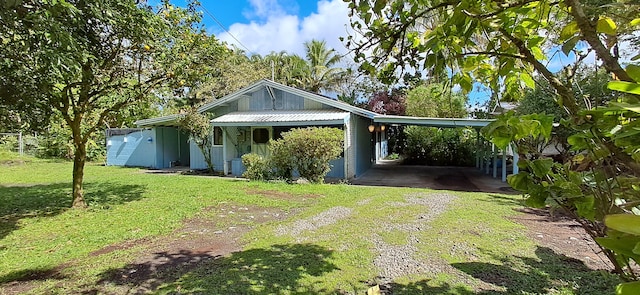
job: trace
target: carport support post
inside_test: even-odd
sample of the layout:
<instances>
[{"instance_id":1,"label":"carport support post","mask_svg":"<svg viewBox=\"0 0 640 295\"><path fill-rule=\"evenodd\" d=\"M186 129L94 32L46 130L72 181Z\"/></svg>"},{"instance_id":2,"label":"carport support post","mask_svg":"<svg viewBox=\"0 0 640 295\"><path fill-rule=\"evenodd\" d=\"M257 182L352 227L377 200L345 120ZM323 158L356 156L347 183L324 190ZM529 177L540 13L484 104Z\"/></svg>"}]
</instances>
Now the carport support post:
<instances>
[{"instance_id":1,"label":"carport support post","mask_svg":"<svg viewBox=\"0 0 640 295\"><path fill-rule=\"evenodd\" d=\"M493 165L492 170L492 174L493 178L497 178L497 159L498 151L497 147L493 144L492 145L492 163Z\"/></svg>"},{"instance_id":2,"label":"carport support post","mask_svg":"<svg viewBox=\"0 0 640 295\"><path fill-rule=\"evenodd\" d=\"M488 144L486 142L484 146L485 152L485 174L489 174L490 172L489 168L490 168L491 155L491 151Z\"/></svg>"},{"instance_id":3,"label":"carport support post","mask_svg":"<svg viewBox=\"0 0 640 295\"><path fill-rule=\"evenodd\" d=\"M475 162L475 167L478 168L479 168L479 154L480 140L480 136L479 131L477 128L476 130L477 135L476 133L477 138L476 145Z\"/></svg>"},{"instance_id":4,"label":"carport support post","mask_svg":"<svg viewBox=\"0 0 640 295\"><path fill-rule=\"evenodd\" d=\"M502 182L506 182L507 174L506 162L507 152L507 148L505 148L502 152L502 173Z\"/></svg>"},{"instance_id":5,"label":"carport support post","mask_svg":"<svg viewBox=\"0 0 640 295\"><path fill-rule=\"evenodd\" d=\"M518 174L519 172L518 162L519 160L519 154L516 145L512 143L511 145L513 156L513 174Z\"/></svg>"}]
</instances>

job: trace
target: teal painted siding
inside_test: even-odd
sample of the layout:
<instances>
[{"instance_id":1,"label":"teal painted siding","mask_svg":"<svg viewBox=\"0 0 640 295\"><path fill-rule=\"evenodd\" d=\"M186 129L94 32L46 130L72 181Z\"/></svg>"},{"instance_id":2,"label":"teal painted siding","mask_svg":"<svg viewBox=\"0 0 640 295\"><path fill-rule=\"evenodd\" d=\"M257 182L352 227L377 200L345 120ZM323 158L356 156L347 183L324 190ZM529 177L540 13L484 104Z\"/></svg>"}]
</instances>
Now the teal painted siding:
<instances>
[{"instance_id":1,"label":"teal painted siding","mask_svg":"<svg viewBox=\"0 0 640 295\"><path fill-rule=\"evenodd\" d=\"M351 118L356 120L354 125L355 129L351 131L355 133L355 142L356 170L356 177L360 176L370 168L372 164L373 149L374 147L372 143L372 137L371 133L369 133L367 127L371 124L371 120L366 119L358 116L359 117Z\"/></svg>"},{"instance_id":2,"label":"teal painted siding","mask_svg":"<svg viewBox=\"0 0 640 295\"><path fill-rule=\"evenodd\" d=\"M187 135L181 132L176 127L156 127L156 138L155 142L156 146L156 157L155 168L168 168L174 166L184 166L188 165L190 152L187 146L187 142L188 138Z\"/></svg>"},{"instance_id":3,"label":"teal painted siding","mask_svg":"<svg viewBox=\"0 0 640 295\"><path fill-rule=\"evenodd\" d=\"M115 135L107 138L107 155L106 164L112 166L131 166L156 168L155 163L156 145L154 144L155 130L151 129L152 130L142 130L137 132L133 132L126 135ZM148 141L150 137L152 141Z\"/></svg>"},{"instance_id":4,"label":"teal painted siding","mask_svg":"<svg viewBox=\"0 0 640 295\"><path fill-rule=\"evenodd\" d=\"M189 143L190 157L190 169L207 169L207 165L204 159L204 157L199 147L195 143L191 142ZM214 166L214 170L218 171L222 171L223 169L222 150L222 146L216 146L211 149L212 161Z\"/></svg>"},{"instance_id":5,"label":"teal painted siding","mask_svg":"<svg viewBox=\"0 0 640 295\"><path fill-rule=\"evenodd\" d=\"M345 177L344 164L344 158L342 157L337 159L330 162L331 168L326 177L339 178L343 178Z\"/></svg>"}]
</instances>

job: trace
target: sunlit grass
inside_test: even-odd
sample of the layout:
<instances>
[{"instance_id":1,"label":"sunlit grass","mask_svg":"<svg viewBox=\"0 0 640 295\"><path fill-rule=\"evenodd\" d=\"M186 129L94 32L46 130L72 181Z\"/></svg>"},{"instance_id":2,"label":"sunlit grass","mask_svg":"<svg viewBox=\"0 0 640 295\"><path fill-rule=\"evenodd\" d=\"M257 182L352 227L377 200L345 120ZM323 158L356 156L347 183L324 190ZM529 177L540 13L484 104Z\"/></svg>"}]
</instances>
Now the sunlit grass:
<instances>
[{"instance_id":1,"label":"sunlit grass","mask_svg":"<svg viewBox=\"0 0 640 295\"><path fill-rule=\"evenodd\" d=\"M222 204L248 205L292 212L290 217L284 220L252 225L253 229L242 238L244 250L192 269L178 270L157 286L157 293L256 294L362 294L381 272L372 263L378 254L373 239L398 246L416 242L415 259L436 265L443 270L400 277L395 280L395 294L470 294L487 286L480 273L495 272L504 276L511 285L492 284L495 294L534 293L570 294L605 294L615 286L616 278L608 274L581 268L574 269L559 255L537 245L527 237L525 228L511 220L520 204L518 196L478 193L442 192L456 197L442 214L436 216L417 232L402 231L393 226L416 222L422 214L429 211L428 206L397 205L407 201L407 196L426 196L435 192L424 189L365 187L345 185L296 185L239 181L231 179L193 176L149 174L140 169L111 167L90 164L86 166L85 189L89 210L70 209L71 163L28 159L3 165L0 173L0 285L16 280L31 281L34 288L30 292L36 294L85 292L89 285L104 293L121 293L131 286L114 283L98 284L111 272L125 269L141 254L148 250L143 243L97 256L89 254L110 245L145 239L161 239L182 226L184 221L195 216L202 218L217 218L206 209ZM327 225L293 235L277 233L279 228L291 228L302 220L309 220L334 207L348 208L350 214ZM287 198L276 198L272 194L285 194ZM45 281L32 281L40 277L47 277ZM56 276L46 275L59 270Z\"/></svg>"}]
</instances>

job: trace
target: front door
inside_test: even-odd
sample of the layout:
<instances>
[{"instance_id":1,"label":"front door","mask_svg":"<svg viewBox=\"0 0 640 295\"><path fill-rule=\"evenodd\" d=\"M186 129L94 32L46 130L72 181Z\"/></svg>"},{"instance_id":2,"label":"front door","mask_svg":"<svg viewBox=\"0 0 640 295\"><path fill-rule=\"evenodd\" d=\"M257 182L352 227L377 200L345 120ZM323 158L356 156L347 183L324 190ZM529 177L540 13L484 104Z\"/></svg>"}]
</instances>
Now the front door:
<instances>
[{"instance_id":1,"label":"front door","mask_svg":"<svg viewBox=\"0 0 640 295\"><path fill-rule=\"evenodd\" d=\"M265 157L269 155L268 150L268 145L269 141L272 137L273 131L271 127L252 127L251 132L251 149L253 153L261 155Z\"/></svg>"}]
</instances>

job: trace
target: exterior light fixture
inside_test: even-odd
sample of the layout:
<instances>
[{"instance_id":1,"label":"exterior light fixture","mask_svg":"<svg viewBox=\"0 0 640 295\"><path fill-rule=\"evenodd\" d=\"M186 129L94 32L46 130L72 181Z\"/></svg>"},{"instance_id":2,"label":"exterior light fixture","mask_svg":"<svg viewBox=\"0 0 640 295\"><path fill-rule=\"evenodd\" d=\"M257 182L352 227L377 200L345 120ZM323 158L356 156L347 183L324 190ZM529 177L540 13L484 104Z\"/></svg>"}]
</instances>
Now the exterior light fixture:
<instances>
[{"instance_id":1,"label":"exterior light fixture","mask_svg":"<svg viewBox=\"0 0 640 295\"><path fill-rule=\"evenodd\" d=\"M381 125L380 127L380 131L385 131L386 127L385 125Z\"/></svg>"},{"instance_id":2,"label":"exterior light fixture","mask_svg":"<svg viewBox=\"0 0 640 295\"><path fill-rule=\"evenodd\" d=\"M126 142L124 143L128 142L128 138L126 137L124 137L123 142Z\"/></svg>"},{"instance_id":3,"label":"exterior light fixture","mask_svg":"<svg viewBox=\"0 0 640 295\"><path fill-rule=\"evenodd\" d=\"M107 146L111 146L112 145L112 141L110 140L107 141Z\"/></svg>"},{"instance_id":4,"label":"exterior light fixture","mask_svg":"<svg viewBox=\"0 0 640 295\"><path fill-rule=\"evenodd\" d=\"M369 132L372 133L375 131L375 126L373 125L369 125L368 128Z\"/></svg>"}]
</instances>

